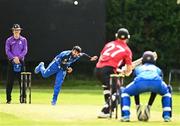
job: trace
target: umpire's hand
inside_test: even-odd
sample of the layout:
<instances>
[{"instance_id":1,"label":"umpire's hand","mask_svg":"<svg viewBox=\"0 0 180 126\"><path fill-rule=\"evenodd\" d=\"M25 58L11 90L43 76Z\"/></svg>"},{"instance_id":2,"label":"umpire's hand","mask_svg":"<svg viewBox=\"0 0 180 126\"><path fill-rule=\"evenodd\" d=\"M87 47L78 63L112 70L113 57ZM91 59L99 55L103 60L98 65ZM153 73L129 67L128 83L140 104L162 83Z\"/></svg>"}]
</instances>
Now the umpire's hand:
<instances>
[{"instance_id":1,"label":"umpire's hand","mask_svg":"<svg viewBox=\"0 0 180 126\"><path fill-rule=\"evenodd\" d=\"M18 57L14 57L13 60L13 61L15 64L19 64L20 62Z\"/></svg>"}]
</instances>

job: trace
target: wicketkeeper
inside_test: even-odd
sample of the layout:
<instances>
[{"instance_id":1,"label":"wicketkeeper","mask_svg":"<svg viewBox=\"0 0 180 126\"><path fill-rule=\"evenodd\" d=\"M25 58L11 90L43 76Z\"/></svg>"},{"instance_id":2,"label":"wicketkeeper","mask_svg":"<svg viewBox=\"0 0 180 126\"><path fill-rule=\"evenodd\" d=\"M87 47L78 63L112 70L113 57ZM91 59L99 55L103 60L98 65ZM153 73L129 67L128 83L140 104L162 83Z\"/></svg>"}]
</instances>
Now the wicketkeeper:
<instances>
[{"instance_id":1,"label":"wicketkeeper","mask_svg":"<svg viewBox=\"0 0 180 126\"><path fill-rule=\"evenodd\" d=\"M138 95L144 92L151 92L159 94L162 96L162 102L163 112L162 116L165 122L169 122L171 118L171 95L168 90L168 88L164 81L162 79L162 71L156 66L155 65L155 61L156 61L153 55L153 52L149 51L147 51L143 53L142 65L135 68L134 73L135 77L133 81L128 85L126 87L123 91L121 95L122 105L122 117L121 121L128 122L126 121L130 121L130 96L133 96ZM149 108L150 110L150 105Z\"/></svg>"},{"instance_id":2,"label":"wicketkeeper","mask_svg":"<svg viewBox=\"0 0 180 126\"><path fill-rule=\"evenodd\" d=\"M46 78L54 74L56 74L56 78L55 81L53 97L51 103L52 105L56 105L57 100L59 92L60 92L62 84L63 84L64 80L65 77L67 73L71 73L72 72L72 68L70 67L72 63L76 62L80 57L85 56L89 58L91 62L92 61L98 60L96 59L99 57L95 56L92 57L85 53L83 53L81 52L81 48L78 46L74 46L72 50L67 50L62 52L54 58L52 62L51 62L47 68L44 67L44 62L42 62L35 68L35 72L37 75L40 71L44 78Z\"/></svg>"}]
</instances>

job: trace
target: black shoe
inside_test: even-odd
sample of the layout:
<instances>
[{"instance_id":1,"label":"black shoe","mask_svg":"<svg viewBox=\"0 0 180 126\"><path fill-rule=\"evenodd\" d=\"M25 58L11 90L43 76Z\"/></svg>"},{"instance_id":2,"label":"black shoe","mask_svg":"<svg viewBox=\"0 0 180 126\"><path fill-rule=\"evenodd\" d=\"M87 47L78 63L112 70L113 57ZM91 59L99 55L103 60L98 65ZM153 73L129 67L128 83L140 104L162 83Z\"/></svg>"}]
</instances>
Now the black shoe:
<instances>
[{"instance_id":1,"label":"black shoe","mask_svg":"<svg viewBox=\"0 0 180 126\"><path fill-rule=\"evenodd\" d=\"M6 104L11 104L11 100L9 101L7 101Z\"/></svg>"}]
</instances>

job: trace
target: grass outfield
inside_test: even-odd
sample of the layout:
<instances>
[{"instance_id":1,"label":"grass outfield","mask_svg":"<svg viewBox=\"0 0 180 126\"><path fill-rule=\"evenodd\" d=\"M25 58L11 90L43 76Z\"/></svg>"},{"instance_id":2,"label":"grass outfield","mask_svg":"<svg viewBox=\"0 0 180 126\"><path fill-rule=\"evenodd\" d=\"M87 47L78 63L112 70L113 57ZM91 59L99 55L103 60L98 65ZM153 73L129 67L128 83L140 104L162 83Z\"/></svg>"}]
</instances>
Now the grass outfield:
<instances>
[{"instance_id":1,"label":"grass outfield","mask_svg":"<svg viewBox=\"0 0 180 126\"><path fill-rule=\"evenodd\" d=\"M139 122L136 117L135 112L134 100L132 98L131 113L131 122L120 122L119 120L111 119L97 119L97 115L101 108L103 104L103 100L102 91L99 86L95 87L85 85L87 86L68 86L63 88L58 100L57 106L51 106L50 103L53 91L52 87L43 87L39 88L37 87L33 87L32 92L32 104L19 104L19 91L17 88L13 90L12 97L12 104L5 104L5 91L1 86L0 95L0 126L115 126L119 125L124 126L136 126L140 125L145 126L171 126L169 125L176 126L180 126L180 93L173 93L173 117L171 122L163 122L161 115L162 111L161 104L161 98L159 95L156 99L151 110L151 117L149 122ZM142 102L144 105L150 94L142 94L141 97ZM89 81L89 85L91 85Z\"/></svg>"}]
</instances>

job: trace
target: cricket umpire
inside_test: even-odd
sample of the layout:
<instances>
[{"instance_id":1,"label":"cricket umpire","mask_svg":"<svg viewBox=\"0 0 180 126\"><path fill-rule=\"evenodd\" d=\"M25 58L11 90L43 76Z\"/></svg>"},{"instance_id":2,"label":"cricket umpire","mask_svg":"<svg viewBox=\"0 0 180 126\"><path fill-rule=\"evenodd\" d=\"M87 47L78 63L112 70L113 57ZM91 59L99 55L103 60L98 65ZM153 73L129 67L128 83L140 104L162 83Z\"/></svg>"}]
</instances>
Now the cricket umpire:
<instances>
[{"instance_id":1,"label":"cricket umpire","mask_svg":"<svg viewBox=\"0 0 180 126\"><path fill-rule=\"evenodd\" d=\"M27 41L25 37L21 36L21 33L22 29L19 24L14 24L12 28L11 27L13 35L8 38L7 37L5 48L6 53L8 60L7 84L6 87L6 96L7 104L10 104L12 99L11 98L11 93L12 91L15 78L15 76L18 80L20 86L20 73L23 71L25 71L25 65L24 60L28 50L27 43ZM23 96L25 99L25 90L23 90ZM19 102L22 103L26 102L23 100Z\"/></svg>"}]
</instances>

